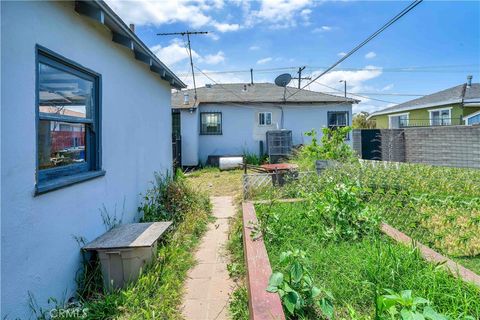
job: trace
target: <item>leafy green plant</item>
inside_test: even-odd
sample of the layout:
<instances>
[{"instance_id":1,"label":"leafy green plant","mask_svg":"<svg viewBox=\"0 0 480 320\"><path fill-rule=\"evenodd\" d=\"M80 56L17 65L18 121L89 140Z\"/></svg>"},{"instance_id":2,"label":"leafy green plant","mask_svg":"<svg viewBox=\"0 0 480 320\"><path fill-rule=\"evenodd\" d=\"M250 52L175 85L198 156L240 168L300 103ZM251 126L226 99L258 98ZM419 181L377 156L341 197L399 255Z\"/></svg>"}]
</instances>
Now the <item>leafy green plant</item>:
<instances>
[{"instance_id":1,"label":"leafy green plant","mask_svg":"<svg viewBox=\"0 0 480 320\"><path fill-rule=\"evenodd\" d=\"M169 174L161 174L155 173L155 180L151 188L145 193L142 205L138 208L139 212L143 213L142 222L159 221L172 221L174 227L184 220L186 212L197 203L203 206L210 206L208 198L200 192L195 191L187 182L183 174L178 174L173 177Z\"/></svg>"},{"instance_id":2,"label":"leafy green plant","mask_svg":"<svg viewBox=\"0 0 480 320\"><path fill-rule=\"evenodd\" d=\"M439 320L447 320L447 317L436 312L430 305L430 301L420 297L414 297L411 290L404 290L399 293L386 289L389 294L381 295L377 298L376 309L377 310L376 319L381 320Z\"/></svg>"},{"instance_id":3,"label":"leafy green plant","mask_svg":"<svg viewBox=\"0 0 480 320\"><path fill-rule=\"evenodd\" d=\"M243 156L245 163L252 165L260 165L268 162L268 156L266 155L260 156L254 153L250 153L246 151L245 151L243 155Z\"/></svg>"},{"instance_id":4,"label":"leafy green plant","mask_svg":"<svg viewBox=\"0 0 480 320\"><path fill-rule=\"evenodd\" d=\"M376 233L378 229L379 220L374 212L362 199L367 191L363 189L356 183L347 178L342 181L330 181L323 190L305 195L308 200L312 203L312 209L320 221L319 228L321 231L323 239L336 241L343 240L356 240L366 235Z\"/></svg>"},{"instance_id":5,"label":"leafy green plant","mask_svg":"<svg viewBox=\"0 0 480 320\"><path fill-rule=\"evenodd\" d=\"M333 298L330 293L315 286L308 270L304 263L305 259L305 252L298 250L292 251L282 252L280 256L280 263L285 265L284 272L274 272L270 277L267 291L279 294L283 305L288 314L293 317L304 319L313 316L320 310L323 317L329 319L333 318L334 314Z\"/></svg>"},{"instance_id":6,"label":"leafy green plant","mask_svg":"<svg viewBox=\"0 0 480 320\"><path fill-rule=\"evenodd\" d=\"M232 320L248 320L249 318L248 301L247 290L245 286L241 286L236 288L233 292L231 296L229 307L229 312Z\"/></svg>"},{"instance_id":7,"label":"leafy green plant","mask_svg":"<svg viewBox=\"0 0 480 320\"><path fill-rule=\"evenodd\" d=\"M311 140L310 144L305 145L299 149L293 159L293 161L298 163L303 169L313 169L316 160L336 160L344 162L352 161L356 158L355 153L351 147L345 142L345 137L350 133L351 129L350 127L341 127L336 129L322 128L322 137L319 144L316 130L312 130L304 134L312 139Z\"/></svg>"}]
</instances>

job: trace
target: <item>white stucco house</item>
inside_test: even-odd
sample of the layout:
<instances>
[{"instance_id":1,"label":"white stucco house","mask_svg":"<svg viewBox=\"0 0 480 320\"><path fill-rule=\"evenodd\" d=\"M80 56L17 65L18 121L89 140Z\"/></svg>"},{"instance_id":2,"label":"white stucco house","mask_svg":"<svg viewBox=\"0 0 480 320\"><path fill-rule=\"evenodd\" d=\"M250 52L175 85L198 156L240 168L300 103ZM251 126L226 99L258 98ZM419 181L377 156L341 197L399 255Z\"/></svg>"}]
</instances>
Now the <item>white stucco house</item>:
<instances>
[{"instance_id":1,"label":"white stucco house","mask_svg":"<svg viewBox=\"0 0 480 320\"><path fill-rule=\"evenodd\" d=\"M185 87L181 80L166 67L103 1L76 2L72 1L1 1L1 315L2 319L30 319L28 300L29 291L40 306L45 306L49 297L60 299L71 296L75 289L75 276L81 265L80 247L73 237L83 237L89 242L106 231L100 210L104 206L110 216L123 217L123 223L137 220L137 208L141 200L140 194L146 191L155 171L164 172L172 168L171 133L171 88L181 89Z\"/></svg>"},{"instance_id":2,"label":"white stucco house","mask_svg":"<svg viewBox=\"0 0 480 320\"><path fill-rule=\"evenodd\" d=\"M304 144L310 140L304 134L314 128L321 138L321 129L325 127L351 126L352 116L352 104L359 101L348 98L289 87L285 93L286 101L284 101L284 89L271 83L237 84L219 84L209 85L197 89L197 100L194 90L185 90L172 93L172 107L174 119L174 131L181 135L182 143L182 166L194 166L205 164L209 156L225 156L242 155L247 153L260 155L265 145L266 132L270 130L285 129L292 131L292 141L294 145Z\"/></svg>"}]
</instances>

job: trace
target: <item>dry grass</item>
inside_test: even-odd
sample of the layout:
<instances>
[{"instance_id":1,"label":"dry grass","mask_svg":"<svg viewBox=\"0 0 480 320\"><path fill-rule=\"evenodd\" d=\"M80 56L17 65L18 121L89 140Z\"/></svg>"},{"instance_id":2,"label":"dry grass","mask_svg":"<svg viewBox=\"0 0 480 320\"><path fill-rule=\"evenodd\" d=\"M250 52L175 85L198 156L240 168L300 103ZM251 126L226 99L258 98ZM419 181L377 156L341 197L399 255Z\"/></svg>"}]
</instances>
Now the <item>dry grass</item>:
<instances>
[{"instance_id":1,"label":"dry grass","mask_svg":"<svg viewBox=\"0 0 480 320\"><path fill-rule=\"evenodd\" d=\"M192 185L200 190L207 192L210 196L232 196L237 197L241 195L242 191L242 170L221 171L217 168L207 168L195 171L186 175L188 180Z\"/></svg>"}]
</instances>

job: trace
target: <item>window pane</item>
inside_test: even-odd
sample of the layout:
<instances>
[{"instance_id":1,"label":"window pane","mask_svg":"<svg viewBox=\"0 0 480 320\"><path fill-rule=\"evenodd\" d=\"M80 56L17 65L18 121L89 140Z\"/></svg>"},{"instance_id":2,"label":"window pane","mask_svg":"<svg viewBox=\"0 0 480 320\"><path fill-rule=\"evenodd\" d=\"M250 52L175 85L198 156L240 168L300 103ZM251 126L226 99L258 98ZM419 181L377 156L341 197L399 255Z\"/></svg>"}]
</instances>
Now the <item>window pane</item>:
<instances>
[{"instance_id":1,"label":"window pane","mask_svg":"<svg viewBox=\"0 0 480 320\"><path fill-rule=\"evenodd\" d=\"M480 114L477 115L472 117L468 119L468 123L467 124L471 125L476 124L480 124Z\"/></svg>"},{"instance_id":2,"label":"window pane","mask_svg":"<svg viewBox=\"0 0 480 320\"><path fill-rule=\"evenodd\" d=\"M221 134L222 129L221 128L221 114L219 113L202 113L201 116L201 133L208 134Z\"/></svg>"},{"instance_id":3,"label":"window pane","mask_svg":"<svg viewBox=\"0 0 480 320\"><path fill-rule=\"evenodd\" d=\"M45 121L39 121L38 150L38 161L40 169L44 169L62 166L77 163L81 163L86 161L85 134L86 129L85 124L69 123L54 121Z\"/></svg>"},{"instance_id":4,"label":"window pane","mask_svg":"<svg viewBox=\"0 0 480 320\"><path fill-rule=\"evenodd\" d=\"M329 112L328 115L328 126L331 127L343 126L347 126L347 113L345 112Z\"/></svg>"},{"instance_id":5,"label":"window pane","mask_svg":"<svg viewBox=\"0 0 480 320\"><path fill-rule=\"evenodd\" d=\"M270 113L266 113L266 123L267 125L271 125L272 121L272 114Z\"/></svg>"},{"instance_id":6,"label":"window pane","mask_svg":"<svg viewBox=\"0 0 480 320\"><path fill-rule=\"evenodd\" d=\"M265 113L259 113L259 125L264 125L265 123Z\"/></svg>"},{"instance_id":7,"label":"window pane","mask_svg":"<svg viewBox=\"0 0 480 320\"><path fill-rule=\"evenodd\" d=\"M39 63L39 112L44 113L84 118L91 118L91 111L93 103L93 96L94 83L90 81L45 64Z\"/></svg>"}]
</instances>

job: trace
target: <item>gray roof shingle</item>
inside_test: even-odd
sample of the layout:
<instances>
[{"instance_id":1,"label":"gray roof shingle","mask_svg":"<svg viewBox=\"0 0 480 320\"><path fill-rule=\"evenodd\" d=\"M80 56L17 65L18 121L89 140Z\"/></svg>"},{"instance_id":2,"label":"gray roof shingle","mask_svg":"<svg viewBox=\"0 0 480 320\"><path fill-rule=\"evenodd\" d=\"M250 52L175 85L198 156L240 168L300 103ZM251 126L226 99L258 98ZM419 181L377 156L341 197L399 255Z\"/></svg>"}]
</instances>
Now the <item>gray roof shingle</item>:
<instances>
[{"instance_id":1,"label":"gray roof shingle","mask_svg":"<svg viewBox=\"0 0 480 320\"><path fill-rule=\"evenodd\" d=\"M480 99L480 83L474 83L469 87L465 84L463 84L412 100L393 106L380 110L371 114L370 117L378 115L395 113L410 110L444 105L456 103L461 103L465 99Z\"/></svg>"},{"instance_id":2,"label":"gray roof shingle","mask_svg":"<svg viewBox=\"0 0 480 320\"><path fill-rule=\"evenodd\" d=\"M176 92L172 94L172 107L179 109L196 107L201 103L234 103L238 104L259 103L283 103L284 89L273 84L269 83L243 84L245 83L232 83L230 84L213 84L205 87L197 88L197 92L198 100L196 105L194 105L194 91L193 89ZM322 103L341 102L356 103L359 101L353 99L312 91L299 89L291 87L287 87L287 102L296 104L301 103ZM188 93L190 104L184 104L184 93ZM296 92L299 92L289 98L288 96Z\"/></svg>"}]
</instances>

